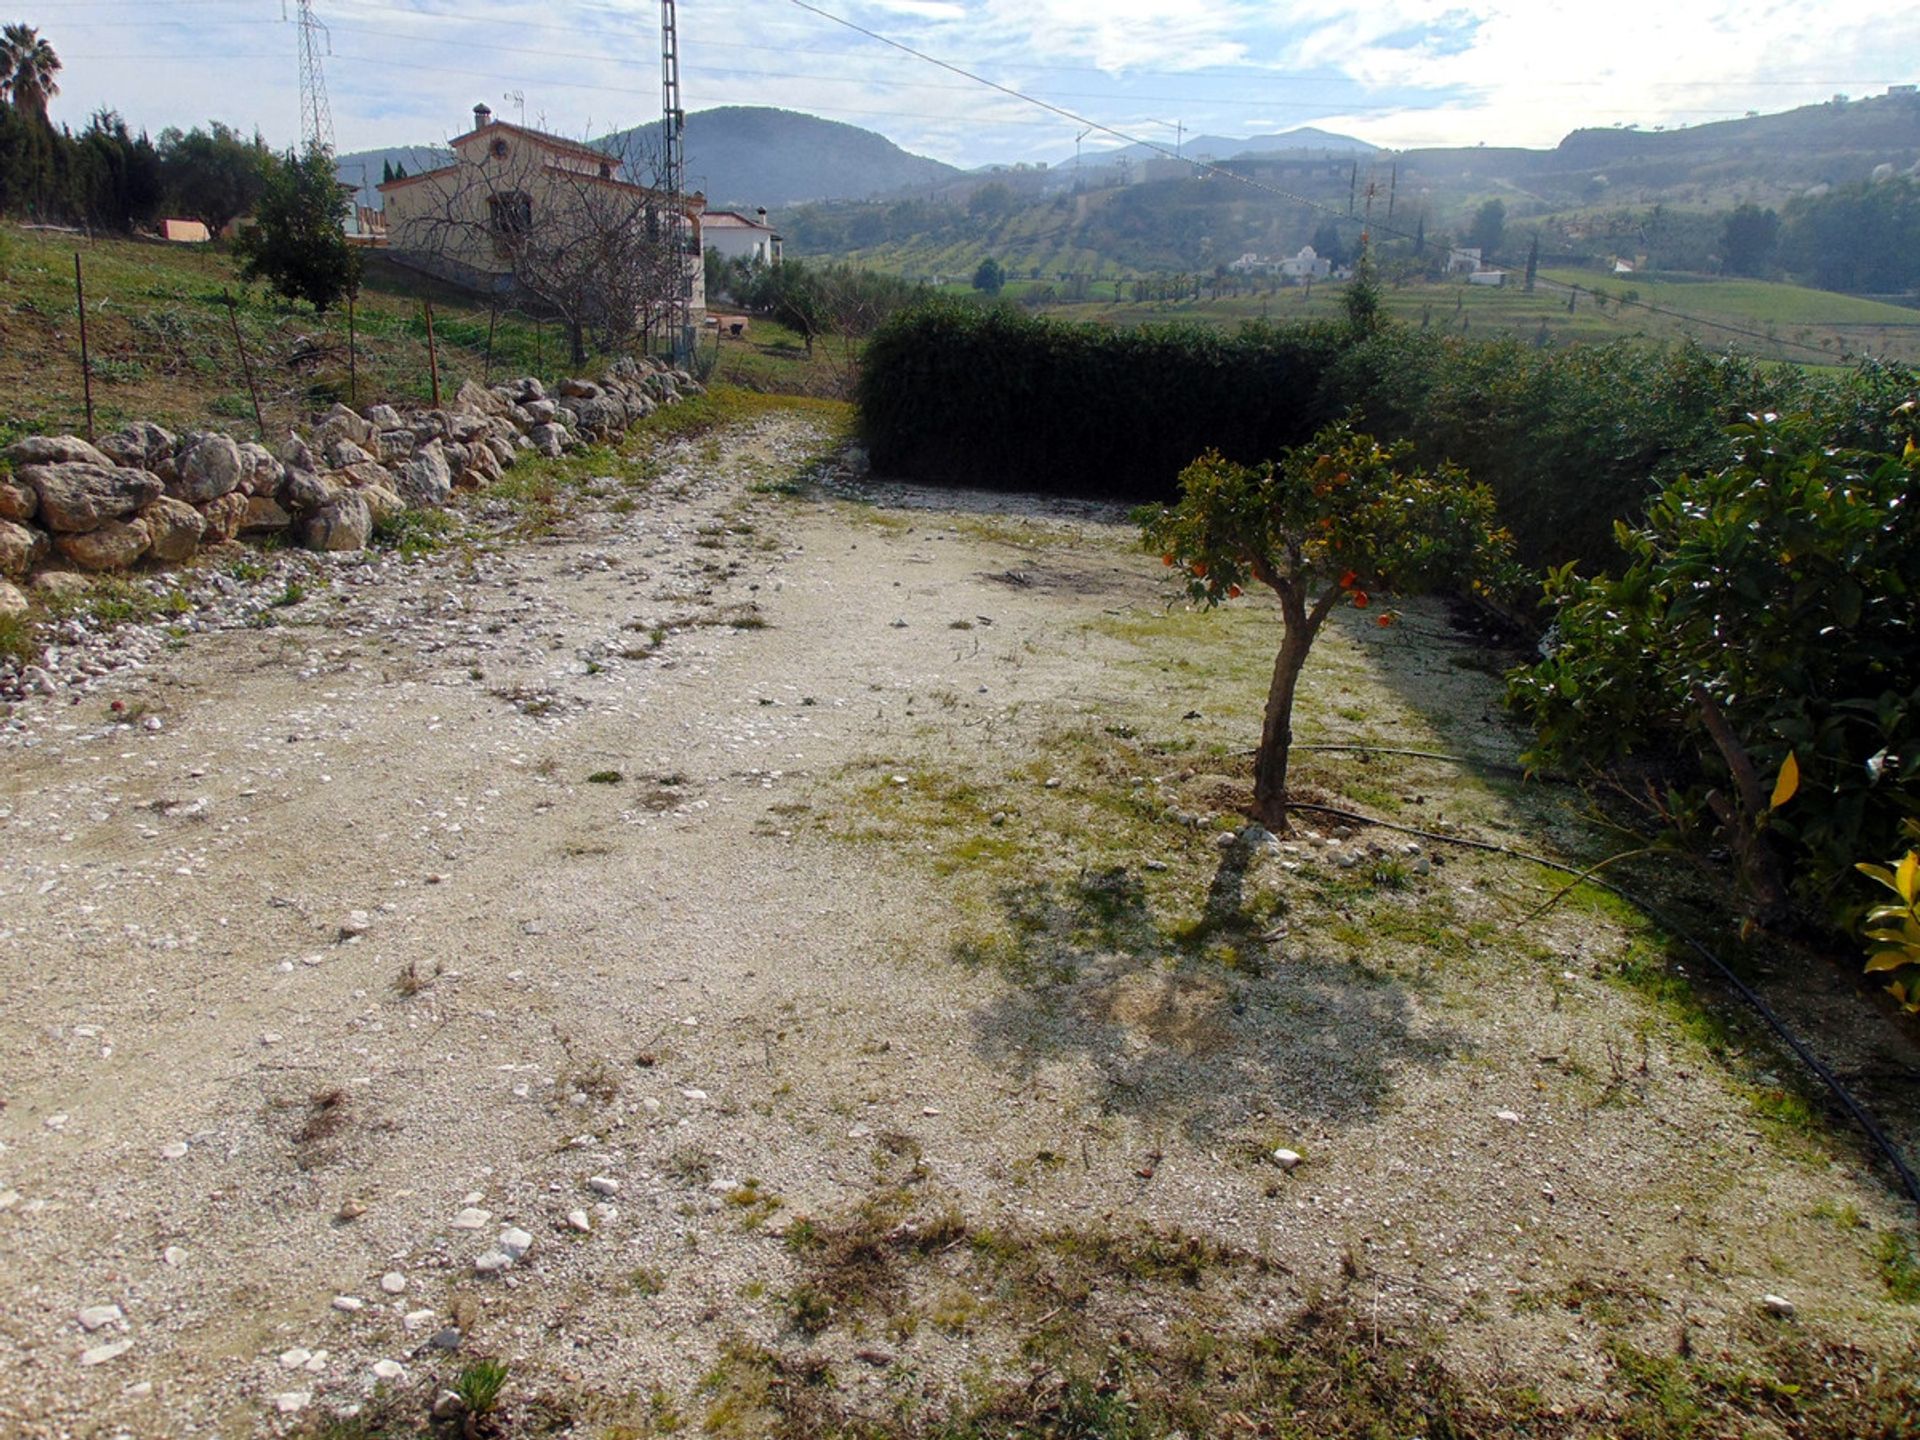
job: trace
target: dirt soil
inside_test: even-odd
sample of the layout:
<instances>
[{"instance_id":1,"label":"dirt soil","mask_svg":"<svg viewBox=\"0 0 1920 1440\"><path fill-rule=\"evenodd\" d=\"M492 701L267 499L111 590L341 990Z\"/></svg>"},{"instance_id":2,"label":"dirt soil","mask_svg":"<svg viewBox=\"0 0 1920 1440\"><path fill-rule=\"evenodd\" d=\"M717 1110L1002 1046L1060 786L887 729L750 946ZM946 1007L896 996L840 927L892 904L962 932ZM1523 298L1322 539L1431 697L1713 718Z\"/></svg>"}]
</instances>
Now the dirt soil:
<instances>
[{"instance_id":1,"label":"dirt soil","mask_svg":"<svg viewBox=\"0 0 1920 1440\"><path fill-rule=\"evenodd\" d=\"M1768 1046L1673 974L1664 946L1624 909L1576 896L1527 921L1560 880L1532 866L1313 820L1270 847L1229 842L1275 633L1265 607L1187 615L1114 512L875 485L860 495L781 486L821 442L808 418L776 416L674 449L631 502L585 504L554 535L449 547L408 565L321 561L276 626L191 635L148 664L21 707L0 744L0 1433L23 1436L284 1434L396 1392L431 1399L477 1356L509 1365L502 1415L531 1433L766 1432L778 1405L726 1378L743 1352L807 1357L851 1414L923 1416L1043 1367L1022 1345L1070 1311L1116 1343L1271 1326L1338 1289L1373 1333L1416 1334L1459 1374L1522 1382L1566 1414L1597 1413L1620 1394L1617 1347L1753 1357L1786 1330L1895 1354L1912 1343L1916 1311L1888 1289L1882 1246L1913 1226L1885 1175ZM1331 630L1311 664L1300 737L1466 755L1474 764L1309 752L1302 788L1420 828L1453 827L1576 858L1606 853L1566 800L1498 771L1517 754L1488 658L1436 608L1408 606L1401 627ZM1920 1074L1911 1044L1859 995L1827 985L1807 1004L1863 1016L1830 1041L1852 1073ZM1140 1260L1139 1237L1202 1237L1207 1258L1174 1279ZM1106 1266L1059 1305L1022 1251ZM885 1242L870 1271L832 1243L862 1222Z\"/></svg>"}]
</instances>

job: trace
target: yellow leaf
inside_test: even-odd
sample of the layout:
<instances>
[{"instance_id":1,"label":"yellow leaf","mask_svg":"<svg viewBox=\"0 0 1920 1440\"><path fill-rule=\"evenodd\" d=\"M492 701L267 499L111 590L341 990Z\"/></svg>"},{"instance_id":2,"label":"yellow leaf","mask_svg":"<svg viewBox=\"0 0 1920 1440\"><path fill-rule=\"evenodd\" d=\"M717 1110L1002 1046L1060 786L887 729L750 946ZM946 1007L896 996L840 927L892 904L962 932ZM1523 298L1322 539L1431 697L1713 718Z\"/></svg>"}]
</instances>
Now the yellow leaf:
<instances>
[{"instance_id":1,"label":"yellow leaf","mask_svg":"<svg viewBox=\"0 0 1920 1440\"><path fill-rule=\"evenodd\" d=\"M1900 863L1895 873L1895 887L1901 898L1912 906L1920 896L1920 851L1909 851Z\"/></svg>"},{"instance_id":2,"label":"yellow leaf","mask_svg":"<svg viewBox=\"0 0 1920 1440\"><path fill-rule=\"evenodd\" d=\"M1865 969L1868 974L1898 969L1910 963L1910 958L1902 951L1888 950L1876 953L1867 963Z\"/></svg>"},{"instance_id":3,"label":"yellow leaf","mask_svg":"<svg viewBox=\"0 0 1920 1440\"><path fill-rule=\"evenodd\" d=\"M1777 778L1770 803L1770 809L1777 809L1789 801L1797 791L1800 779L1797 759L1793 753L1789 752L1782 765Z\"/></svg>"},{"instance_id":4,"label":"yellow leaf","mask_svg":"<svg viewBox=\"0 0 1920 1440\"><path fill-rule=\"evenodd\" d=\"M1920 453L1920 446L1916 446L1914 439L1909 437L1906 442L1903 453L1903 458L1907 459L1911 459L1916 453Z\"/></svg>"}]
</instances>

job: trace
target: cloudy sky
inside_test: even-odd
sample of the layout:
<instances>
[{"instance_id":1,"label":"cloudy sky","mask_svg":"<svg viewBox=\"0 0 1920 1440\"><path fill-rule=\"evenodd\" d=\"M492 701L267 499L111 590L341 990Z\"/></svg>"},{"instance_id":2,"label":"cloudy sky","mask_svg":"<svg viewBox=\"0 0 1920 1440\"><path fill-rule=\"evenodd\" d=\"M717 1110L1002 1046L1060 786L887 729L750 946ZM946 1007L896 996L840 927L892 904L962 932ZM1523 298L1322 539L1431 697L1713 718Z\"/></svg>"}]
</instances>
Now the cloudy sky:
<instances>
[{"instance_id":1,"label":"cloudy sky","mask_svg":"<svg viewBox=\"0 0 1920 1440\"><path fill-rule=\"evenodd\" d=\"M1920 80L1920 7L1911 0L1440 0L1214 1L1201 7L1177 0L820 0L818 8L1103 125L1161 144L1199 133L1250 135L1312 124L1392 147L1477 143L1549 146L1579 126L1697 124ZM475 101L562 133L585 136L658 118L660 69L657 0L314 0L332 38L326 76L340 150L438 141L459 132ZM682 79L687 108L770 103L878 130L910 149L962 165L1070 157L1082 125L909 56L787 0L681 0ZM297 37L278 0L20 0L11 8L52 42L66 65L53 117L78 127L101 105L152 131L219 118L286 145L298 137ZM1119 142L1097 131L1084 140L1088 152Z\"/></svg>"}]
</instances>

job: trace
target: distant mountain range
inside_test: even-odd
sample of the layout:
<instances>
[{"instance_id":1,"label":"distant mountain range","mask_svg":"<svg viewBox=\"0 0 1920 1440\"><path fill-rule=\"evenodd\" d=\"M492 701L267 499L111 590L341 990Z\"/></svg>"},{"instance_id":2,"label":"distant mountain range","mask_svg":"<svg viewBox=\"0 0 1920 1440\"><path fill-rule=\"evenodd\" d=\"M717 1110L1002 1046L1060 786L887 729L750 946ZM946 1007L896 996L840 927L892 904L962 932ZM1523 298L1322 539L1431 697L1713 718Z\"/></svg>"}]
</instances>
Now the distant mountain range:
<instances>
[{"instance_id":1,"label":"distant mountain range","mask_svg":"<svg viewBox=\"0 0 1920 1440\"><path fill-rule=\"evenodd\" d=\"M1426 193L1438 211L1491 192L1504 193L1511 208L1677 201L1696 206L1729 207L1742 198L1775 205L1810 186L1863 180L1880 165L1905 173L1920 159L1920 96L1904 92L1674 130L1576 130L1551 150L1493 147L1416 150L1392 154L1400 193ZM1037 194L1052 188L1051 173L1072 168L1072 156L1052 165L967 171L907 151L875 132L797 112L766 107L721 107L687 116L687 184L704 191L713 208L789 208L811 201L861 201L913 191L961 200L986 178L1017 180ZM1306 126L1279 134L1244 137L1198 135L1180 145L1182 158L1219 160L1291 152L1358 159L1387 153L1353 137ZM361 188L361 203L372 205L385 162L404 164L410 173L446 162L444 146L417 145L356 152L339 158L341 178ZM635 176L651 174L659 128L649 125L618 132L597 143L630 156ZM1083 155L1086 170L1159 158L1161 148L1136 145Z\"/></svg>"},{"instance_id":2,"label":"distant mountain range","mask_svg":"<svg viewBox=\"0 0 1920 1440\"><path fill-rule=\"evenodd\" d=\"M959 177L963 172L942 162L911 154L875 132L801 113L767 107L724 107L688 114L686 126L686 175L689 188L703 190L713 207L783 207L811 200L860 200L917 186L935 185ZM450 153L442 146L400 146L341 155L336 164L343 182L363 187L360 204L379 205L370 188L380 182L385 162L404 163L409 173L446 163ZM651 174L659 148L659 126L654 123L617 132L592 142L627 157L636 178Z\"/></svg>"},{"instance_id":3,"label":"distant mountain range","mask_svg":"<svg viewBox=\"0 0 1920 1440\"><path fill-rule=\"evenodd\" d=\"M1188 136L1177 146L1180 158L1191 160L1218 160L1299 150L1320 153L1363 155L1375 154L1379 148L1361 140L1312 127L1300 127L1286 132L1240 138L1209 135ZM1134 163L1172 153L1177 147L1171 141L1133 144L1116 149L1084 152L1080 160L1083 168L1112 164L1123 159ZM1071 170L1075 157L1067 156L1053 163Z\"/></svg>"}]
</instances>

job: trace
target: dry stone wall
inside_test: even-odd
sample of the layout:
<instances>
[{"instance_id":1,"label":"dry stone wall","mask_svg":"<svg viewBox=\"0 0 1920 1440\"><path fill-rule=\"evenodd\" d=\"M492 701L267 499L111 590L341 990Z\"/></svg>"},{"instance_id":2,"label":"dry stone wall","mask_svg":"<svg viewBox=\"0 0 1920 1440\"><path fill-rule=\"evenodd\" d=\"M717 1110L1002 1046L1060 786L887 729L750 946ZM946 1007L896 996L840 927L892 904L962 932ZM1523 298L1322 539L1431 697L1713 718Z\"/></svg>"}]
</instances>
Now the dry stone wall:
<instances>
[{"instance_id":1,"label":"dry stone wall","mask_svg":"<svg viewBox=\"0 0 1920 1440\"><path fill-rule=\"evenodd\" d=\"M456 492L489 486L528 453L555 458L583 444L613 441L655 409L702 390L688 373L625 357L597 380L566 379L551 393L531 376L487 388L467 381L445 408L402 411L384 403L361 412L336 404L303 436L290 432L277 452L215 431L175 435L152 422L134 422L92 444L71 436L27 437L4 451L10 470L0 470L0 615L28 608L20 583L53 590L73 584L73 572L115 571L141 564L181 565L206 546L277 534L314 551L351 551L366 547L377 523L404 510L444 507Z\"/></svg>"}]
</instances>

